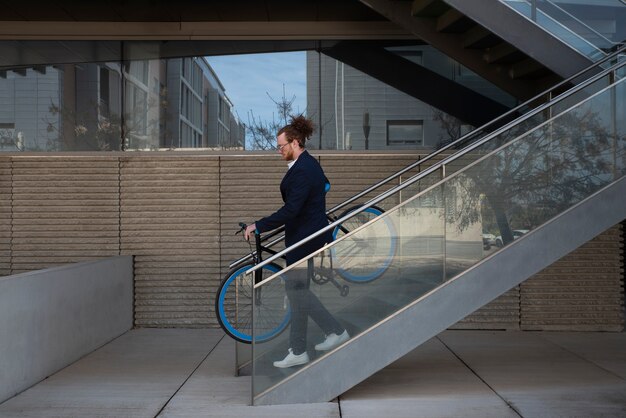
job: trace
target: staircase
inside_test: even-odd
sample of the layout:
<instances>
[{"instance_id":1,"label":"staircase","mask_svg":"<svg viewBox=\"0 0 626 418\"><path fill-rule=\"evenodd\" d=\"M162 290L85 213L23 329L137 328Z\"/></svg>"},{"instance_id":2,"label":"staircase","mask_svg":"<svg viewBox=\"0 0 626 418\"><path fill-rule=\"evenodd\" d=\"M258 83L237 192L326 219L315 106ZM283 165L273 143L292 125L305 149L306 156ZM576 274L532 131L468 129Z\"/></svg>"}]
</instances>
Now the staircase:
<instances>
[{"instance_id":1,"label":"staircase","mask_svg":"<svg viewBox=\"0 0 626 418\"><path fill-rule=\"evenodd\" d=\"M532 0L512 0L508 1L488 0L363 0L361 1L391 21L397 24L515 97L525 100L603 57L605 53L601 48L590 43L572 30L555 21L546 11L531 6Z\"/></svg>"},{"instance_id":2,"label":"staircase","mask_svg":"<svg viewBox=\"0 0 626 418\"><path fill-rule=\"evenodd\" d=\"M326 307L347 328L352 339L328 353L316 353L313 346L324 338L318 328L311 323L307 340L312 361L304 366L285 369L274 368L271 362L284 357L288 344L288 331L267 343L254 343L252 353L252 400L254 405L329 401L605 230L626 218L626 91L624 62L610 61L611 67L603 70L548 102L528 112L513 122L486 135L371 201L368 206L393 198L400 203L377 219L335 241L312 257L318 266L331 250L366 238L371 245L367 252L355 257L359 269L385 262L389 254L377 253L376 241L394 238L397 248L385 273L369 283L346 283L351 289L344 298L329 284L312 284L311 288ZM495 251L483 251L481 235L484 221L498 223L505 246ZM283 271L255 285L255 292L288 272ZM382 222L392 222L395 236L385 236ZM510 230L520 228L531 230L514 241ZM267 319L256 316L255 324ZM298 268L307 260L289 267Z\"/></svg>"}]
</instances>

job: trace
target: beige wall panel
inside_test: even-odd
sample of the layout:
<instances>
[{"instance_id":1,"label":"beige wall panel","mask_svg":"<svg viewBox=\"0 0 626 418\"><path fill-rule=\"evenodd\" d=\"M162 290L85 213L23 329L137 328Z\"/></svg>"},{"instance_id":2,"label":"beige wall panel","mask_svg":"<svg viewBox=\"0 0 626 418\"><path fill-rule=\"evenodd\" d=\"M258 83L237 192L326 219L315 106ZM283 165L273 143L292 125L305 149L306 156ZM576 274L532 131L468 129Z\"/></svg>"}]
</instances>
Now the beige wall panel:
<instances>
[{"instance_id":1,"label":"beige wall panel","mask_svg":"<svg viewBox=\"0 0 626 418\"><path fill-rule=\"evenodd\" d=\"M220 252L219 239L220 191L219 172L219 158L208 156L166 156L142 155L121 158L121 253L135 255L135 325L141 327L198 327L215 326L215 318L209 318L211 294L219 277Z\"/></svg>"},{"instance_id":2,"label":"beige wall panel","mask_svg":"<svg viewBox=\"0 0 626 418\"><path fill-rule=\"evenodd\" d=\"M229 264L250 252L250 245L243 240L242 236L234 233L239 229L238 222L250 223L269 215L281 207L283 203L279 189L280 183L287 170L286 162L277 155L256 155L254 158L222 156L221 161L220 173L221 179L221 231L222 255L221 276L227 273Z\"/></svg>"},{"instance_id":3,"label":"beige wall panel","mask_svg":"<svg viewBox=\"0 0 626 418\"><path fill-rule=\"evenodd\" d=\"M120 254L135 254L135 289L136 327L215 327L214 299L217 288L230 263L251 251L240 235L234 236L239 221L250 222L272 213L282 205L279 184L287 169L280 156L269 154L239 155L137 154L93 156L48 156L44 157L9 156L0 159L0 275ZM623 328L622 241L618 225L458 323L454 328L493 329L618 330ZM319 159L332 184L326 205L330 207L413 162L418 154L339 154L311 152ZM403 199L433 183L436 177L403 192ZM389 209L395 201L382 205ZM434 162L425 162L422 169Z\"/></svg>"},{"instance_id":4,"label":"beige wall panel","mask_svg":"<svg viewBox=\"0 0 626 418\"><path fill-rule=\"evenodd\" d=\"M521 287L521 321L523 330L569 330L592 331L623 331L624 321L622 240L621 225L613 227L523 283Z\"/></svg>"},{"instance_id":5,"label":"beige wall panel","mask_svg":"<svg viewBox=\"0 0 626 418\"><path fill-rule=\"evenodd\" d=\"M44 158L13 156L13 211L12 272L14 273L103 257L119 255L119 165L117 157L48 157Z\"/></svg>"},{"instance_id":6,"label":"beige wall panel","mask_svg":"<svg viewBox=\"0 0 626 418\"><path fill-rule=\"evenodd\" d=\"M12 230L12 190L11 159L8 157L2 157L0 160L0 276L11 275L11 252Z\"/></svg>"},{"instance_id":7,"label":"beige wall panel","mask_svg":"<svg viewBox=\"0 0 626 418\"><path fill-rule=\"evenodd\" d=\"M320 155L320 162L331 183L331 188L327 197L327 207L330 208L338 204L414 162L419 156L418 154L412 155L371 155L354 154L356 155L344 156ZM389 189L393 185L398 185L400 180L396 179L360 199L349 207L362 203ZM398 197L394 196L377 205L385 209L390 209L398 203Z\"/></svg>"}]
</instances>

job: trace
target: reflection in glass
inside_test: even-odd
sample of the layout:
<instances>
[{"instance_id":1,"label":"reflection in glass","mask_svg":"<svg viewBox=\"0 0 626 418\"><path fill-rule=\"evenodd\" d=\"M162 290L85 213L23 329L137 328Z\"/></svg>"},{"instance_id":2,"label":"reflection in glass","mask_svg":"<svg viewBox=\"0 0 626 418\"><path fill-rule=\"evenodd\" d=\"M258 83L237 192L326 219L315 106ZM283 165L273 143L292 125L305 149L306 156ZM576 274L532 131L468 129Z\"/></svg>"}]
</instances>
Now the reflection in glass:
<instances>
[{"instance_id":1,"label":"reflection in glass","mask_svg":"<svg viewBox=\"0 0 626 418\"><path fill-rule=\"evenodd\" d=\"M353 338L494 253L498 247L486 249L483 243L483 234L487 226L497 231L504 247L524 236L624 175L626 167L626 131L624 105L626 98L626 84L621 80L607 88L601 79L598 89L576 105L553 114L546 112L532 124L528 120L524 130L512 129L476 150L474 157L439 182L436 176L429 187L426 181L418 187L404 189L401 203L362 226L338 237L330 246L293 265L289 269L304 268L309 262L315 266L316 279L311 281L310 289ZM282 333L269 342L253 341L253 396L257 396L307 366L278 369L272 363L284 357L289 341ZM312 362L327 354L314 346L324 339L323 330L312 325L308 327L307 350ZM361 241L394 242L395 250L391 253L357 245ZM341 272L348 264L357 277L374 272L358 283ZM255 287L256 292L273 283L271 278ZM340 262L344 247L355 253ZM266 320L260 315L254 318L254 329ZM276 279L290 271L275 274Z\"/></svg>"},{"instance_id":2,"label":"reflection in glass","mask_svg":"<svg viewBox=\"0 0 626 418\"><path fill-rule=\"evenodd\" d=\"M96 41L59 43L55 41L36 43L24 42L18 44L0 41L0 48L5 54L0 72L0 93L5 100L0 108L0 151L87 151L205 149L245 149L246 127L251 148L255 146L250 129L254 124L244 125L233 110L236 104L228 96L217 74L203 57L165 58L158 59L159 55L171 57L190 50L220 54L259 48L271 51L285 46L251 42L219 43L204 42L198 51L189 47L197 43L129 42ZM347 65L315 52L307 52L307 71L301 82L307 85L307 113L318 122L322 137L313 138L310 149L433 149L457 137L468 127L448 114ZM432 47L399 41L390 43L383 52L445 76L509 108L515 100L477 75L469 72ZM54 62L40 62L49 55ZM308 41L301 48L312 50ZM270 145L275 140L269 130ZM326 45L334 45L337 41L327 41ZM412 83L404 77L403 83Z\"/></svg>"},{"instance_id":3,"label":"reflection in glass","mask_svg":"<svg viewBox=\"0 0 626 418\"><path fill-rule=\"evenodd\" d=\"M502 0L506 4L533 21L555 36L593 60L597 60L603 57L605 52L610 51L626 39L626 5L619 0L589 1L535 0Z\"/></svg>"},{"instance_id":4,"label":"reflection in glass","mask_svg":"<svg viewBox=\"0 0 626 418\"><path fill-rule=\"evenodd\" d=\"M215 74L203 58L174 58L166 60L131 60L123 62L111 62L45 65L4 68L0 74L0 96L6 99L0 107L0 151L104 151L178 149L187 148L243 149L245 130L243 124L231 113L232 105Z\"/></svg>"},{"instance_id":5,"label":"reflection in glass","mask_svg":"<svg viewBox=\"0 0 626 418\"><path fill-rule=\"evenodd\" d=\"M311 137L311 149L366 150L436 148L459 137L462 129L467 129L469 125L463 123L443 110L437 109L413 96L336 59L322 53L307 51L307 112L321 128ZM399 47L386 47L385 52L400 56L416 66L432 71L503 105L503 109L515 106L516 100L475 73L460 71L461 65L428 45L406 45ZM409 82L397 75L398 81Z\"/></svg>"}]
</instances>

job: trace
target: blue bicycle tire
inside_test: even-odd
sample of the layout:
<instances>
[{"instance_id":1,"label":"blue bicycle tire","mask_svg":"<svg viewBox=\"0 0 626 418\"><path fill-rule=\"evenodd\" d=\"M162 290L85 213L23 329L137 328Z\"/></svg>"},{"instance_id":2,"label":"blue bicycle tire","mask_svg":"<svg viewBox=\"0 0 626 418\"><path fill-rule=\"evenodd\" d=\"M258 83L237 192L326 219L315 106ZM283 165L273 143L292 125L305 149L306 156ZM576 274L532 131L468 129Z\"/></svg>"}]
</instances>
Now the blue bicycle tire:
<instances>
[{"instance_id":1,"label":"blue bicycle tire","mask_svg":"<svg viewBox=\"0 0 626 418\"><path fill-rule=\"evenodd\" d=\"M252 343L252 285L254 274L249 275L245 272L253 267L254 263L248 263L230 270L220 284L215 300L215 310L219 325L230 337L240 342L248 344ZM262 322L266 327L261 334L256 336L255 341L260 342L269 341L282 333L290 323L291 317L290 307L284 305L286 300L283 280L275 280L262 288L261 303L256 305L257 315L262 315L265 321L260 321L257 316L257 321ZM270 264L262 267L264 279L283 269L275 264Z\"/></svg>"},{"instance_id":2,"label":"blue bicycle tire","mask_svg":"<svg viewBox=\"0 0 626 418\"><path fill-rule=\"evenodd\" d=\"M385 253L383 262L375 268L365 272L342 265L342 258L335 246L331 247L331 255L333 258L333 266L335 270L340 275L347 281L355 283L366 283L374 280L381 276L389 267L396 253L397 241L395 228L390 218L386 217L377 222L384 222L386 230L382 240L386 240L385 247ZM383 214L384 210L376 206L372 206L363 211L363 216L358 215L352 219L352 230L364 223ZM337 239L337 237L344 234L339 225L333 231L333 239ZM340 218L358 209L361 206L357 206L344 211L340 216Z\"/></svg>"}]
</instances>

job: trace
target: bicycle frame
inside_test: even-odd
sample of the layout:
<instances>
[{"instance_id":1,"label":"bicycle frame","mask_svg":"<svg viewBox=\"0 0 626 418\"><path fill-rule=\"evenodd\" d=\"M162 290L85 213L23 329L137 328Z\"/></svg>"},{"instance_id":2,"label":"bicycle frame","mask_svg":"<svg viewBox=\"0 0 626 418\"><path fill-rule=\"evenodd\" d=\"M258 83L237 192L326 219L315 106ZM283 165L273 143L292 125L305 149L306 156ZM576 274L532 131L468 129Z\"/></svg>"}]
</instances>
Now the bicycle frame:
<instances>
[{"instance_id":1,"label":"bicycle frame","mask_svg":"<svg viewBox=\"0 0 626 418\"><path fill-rule=\"evenodd\" d=\"M309 272L311 280L312 280L317 284L322 285L329 282L338 289L341 296L347 296L349 292L349 285L341 285L335 278L335 273L332 266L332 256L330 259L330 268L324 268L321 264L318 269L313 268L313 272ZM251 255L254 263L259 265L263 260L263 251L273 255L277 254L279 252L263 245L262 244L261 235L255 230L255 246L256 252ZM259 269L254 272L254 283L255 285L259 283L263 280L262 275L262 269ZM261 294L260 289L255 292L255 303L261 303ZM344 233L350 232L341 225L340 228ZM327 215L328 219L332 221L331 216ZM279 258L286 259L285 255ZM242 230L246 228L243 226Z\"/></svg>"}]
</instances>

